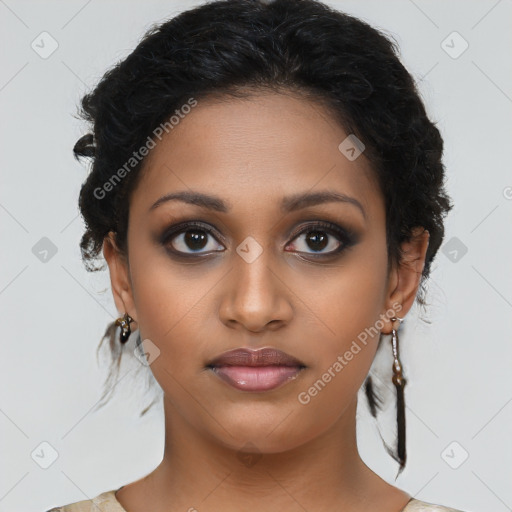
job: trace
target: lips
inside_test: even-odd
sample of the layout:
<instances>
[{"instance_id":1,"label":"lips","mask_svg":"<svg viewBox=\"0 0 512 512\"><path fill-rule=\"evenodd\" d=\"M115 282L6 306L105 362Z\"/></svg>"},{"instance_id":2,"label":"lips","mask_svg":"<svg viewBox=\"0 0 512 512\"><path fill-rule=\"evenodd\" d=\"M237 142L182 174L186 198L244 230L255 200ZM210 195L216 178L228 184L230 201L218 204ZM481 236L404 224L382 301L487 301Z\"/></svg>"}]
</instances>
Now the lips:
<instances>
[{"instance_id":1,"label":"lips","mask_svg":"<svg viewBox=\"0 0 512 512\"><path fill-rule=\"evenodd\" d=\"M256 350L252 349L241 348L225 352L210 362L207 366L248 366L252 367L267 366L286 366L305 367L304 363L286 353L274 348L264 348Z\"/></svg>"},{"instance_id":2,"label":"lips","mask_svg":"<svg viewBox=\"0 0 512 512\"><path fill-rule=\"evenodd\" d=\"M225 352L210 362L207 366L215 375L228 384L240 390L258 392L274 389L298 377L299 373L305 369L305 364L292 356L275 348L265 348L256 350L242 348Z\"/></svg>"}]
</instances>

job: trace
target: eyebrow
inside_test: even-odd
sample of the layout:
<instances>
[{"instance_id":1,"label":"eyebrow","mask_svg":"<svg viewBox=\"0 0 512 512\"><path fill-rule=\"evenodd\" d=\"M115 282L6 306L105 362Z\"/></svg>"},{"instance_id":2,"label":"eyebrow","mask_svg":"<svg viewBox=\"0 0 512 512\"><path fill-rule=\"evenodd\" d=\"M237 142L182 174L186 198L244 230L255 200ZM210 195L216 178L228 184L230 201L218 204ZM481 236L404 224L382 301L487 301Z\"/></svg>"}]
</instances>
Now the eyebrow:
<instances>
[{"instance_id":1,"label":"eyebrow","mask_svg":"<svg viewBox=\"0 0 512 512\"><path fill-rule=\"evenodd\" d=\"M354 205L360 210L366 221L367 218L366 211L360 202L356 199L345 194L328 190L312 193L306 192L283 197L281 204L281 213L288 213L312 206L330 202L340 202ZM185 191L166 194L158 199L148 210L153 211L161 205L174 200L180 201L226 214L231 209L231 205L225 202L219 197L198 192Z\"/></svg>"}]
</instances>

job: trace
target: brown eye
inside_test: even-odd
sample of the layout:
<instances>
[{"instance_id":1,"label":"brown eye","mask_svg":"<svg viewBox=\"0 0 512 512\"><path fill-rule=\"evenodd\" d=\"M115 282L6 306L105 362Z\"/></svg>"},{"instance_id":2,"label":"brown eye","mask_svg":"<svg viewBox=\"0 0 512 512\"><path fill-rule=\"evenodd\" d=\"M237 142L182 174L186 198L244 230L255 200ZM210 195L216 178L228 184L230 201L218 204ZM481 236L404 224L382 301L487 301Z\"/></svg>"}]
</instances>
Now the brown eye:
<instances>
[{"instance_id":1,"label":"brown eye","mask_svg":"<svg viewBox=\"0 0 512 512\"><path fill-rule=\"evenodd\" d=\"M295 236L291 245L293 250L304 253L314 255L331 255L340 252L354 243L351 235L335 225L328 222L322 222L307 226L303 229Z\"/></svg>"},{"instance_id":2,"label":"brown eye","mask_svg":"<svg viewBox=\"0 0 512 512\"><path fill-rule=\"evenodd\" d=\"M174 252L187 255L208 253L222 250L225 248L218 243L212 233L212 230L200 224L189 223L189 224L180 226L181 229L174 229L172 233L165 235L164 244L171 247Z\"/></svg>"},{"instance_id":3,"label":"brown eye","mask_svg":"<svg viewBox=\"0 0 512 512\"><path fill-rule=\"evenodd\" d=\"M314 252L323 252L327 253L335 251L341 244L340 240L336 240L334 236L323 231L315 230L316 231L310 230L295 239L299 241L293 243L295 250L302 252L307 252L308 249Z\"/></svg>"}]
</instances>

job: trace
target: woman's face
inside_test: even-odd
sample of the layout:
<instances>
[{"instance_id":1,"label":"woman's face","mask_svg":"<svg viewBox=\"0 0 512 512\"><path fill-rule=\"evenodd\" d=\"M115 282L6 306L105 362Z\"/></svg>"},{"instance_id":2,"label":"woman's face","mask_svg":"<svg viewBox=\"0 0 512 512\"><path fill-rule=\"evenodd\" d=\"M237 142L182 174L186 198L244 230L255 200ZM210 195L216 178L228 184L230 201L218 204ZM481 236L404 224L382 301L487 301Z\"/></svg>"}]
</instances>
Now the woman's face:
<instances>
[{"instance_id":1,"label":"woman's face","mask_svg":"<svg viewBox=\"0 0 512 512\"><path fill-rule=\"evenodd\" d=\"M109 262L118 309L135 318L153 374L163 389L170 415L234 450L251 441L262 452L280 452L300 445L333 428L354 400L371 366L382 327L382 318L394 303L399 317L404 293L397 288L398 276L394 268L388 277L384 201L365 155L338 147L348 136L320 106L302 99L270 93L245 100L201 101L151 150L145 174L131 197L128 236L129 267ZM249 348L273 347L293 356L305 365L292 379L268 391L248 391L232 387L207 366L223 352L242 347ZM162 198L168 195L186 194L195 202ZM409 301L414 300L415 288L411 285Z\"/></svg>"}]
</instances>

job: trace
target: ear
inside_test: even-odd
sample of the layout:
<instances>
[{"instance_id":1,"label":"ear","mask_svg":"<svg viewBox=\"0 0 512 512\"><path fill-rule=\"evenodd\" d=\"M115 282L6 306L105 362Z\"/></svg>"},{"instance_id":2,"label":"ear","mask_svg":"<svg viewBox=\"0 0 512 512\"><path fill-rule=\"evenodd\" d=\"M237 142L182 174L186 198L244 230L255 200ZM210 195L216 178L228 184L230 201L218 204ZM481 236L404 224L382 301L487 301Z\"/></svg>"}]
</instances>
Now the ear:
<instances>
[{"instance_id":1,"label":"ear","mask_svg":"<svg viewBox=\"0 0 512 512\"><path fill-rule=\"evenodd\" d=\"M137 315L133 298L133 294L128 262L126 258L118 248L116 243L115 234L111 231L104 239L102 248L104 256L109 268L110 278L112 291L116 307L121 316L126 312L133 318L135 322L131 324L131 329L135 331L138 327L136 323Z\"/></svg>"},{"instance_id":2,"label":"ear","mask_svg":"<svg viewBox=\"0 0 512 512\"><path fill-rule=\"evenodd\" d=\"M401 247L403 254L402 261L397 265L394 264L390 272L386 297L386 305L388 313L381 316L384 321L385 326L382 332L385 334L390 333L393 328L397 329L399 325L398 319L395 323L390 321L389 311L395 310L398 317L404 318L412 306L416 297L425 263L425 258L428 247L430 234L427 230L422 227L415 227L412 231L411 240L402 243ZM386 333L384 329L390 331Z\"/></svg>"}]
</instances>

